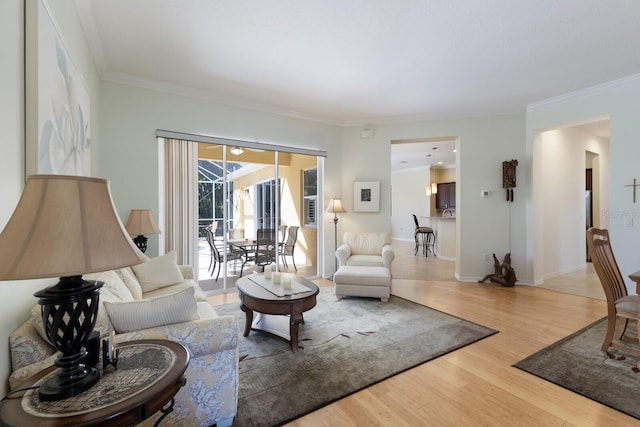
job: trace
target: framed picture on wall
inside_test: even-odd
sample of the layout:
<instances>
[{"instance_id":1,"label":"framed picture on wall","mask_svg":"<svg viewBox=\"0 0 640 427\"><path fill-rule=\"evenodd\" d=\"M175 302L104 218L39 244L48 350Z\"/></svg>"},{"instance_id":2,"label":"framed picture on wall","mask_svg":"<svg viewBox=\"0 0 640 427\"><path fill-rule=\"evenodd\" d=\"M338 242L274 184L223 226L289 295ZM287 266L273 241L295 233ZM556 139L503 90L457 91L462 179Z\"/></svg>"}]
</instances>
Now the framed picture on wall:
<instances>
[{"instance_id":1,"label":"framed picture on wall","mask_svg":"<svg viewBox=\"0 0 640 427\"><path fill-rule=\"evenodd\" d=\"M354 181L354 212L379 212L380 208L380 181Z\"/></svg>"},{"instance_id":2,"label":"framed picture on wall","mask_svg":"<svg viewBox=\"0 0 640 427\"><path fill-rule=\"evenodd\" d=\"M26 27L25 51L26 109L26 174L57 174L91 176L91 100L83 78L70 57L61 33L46 0L25 1Z\"/></svg>"}]
</instances>

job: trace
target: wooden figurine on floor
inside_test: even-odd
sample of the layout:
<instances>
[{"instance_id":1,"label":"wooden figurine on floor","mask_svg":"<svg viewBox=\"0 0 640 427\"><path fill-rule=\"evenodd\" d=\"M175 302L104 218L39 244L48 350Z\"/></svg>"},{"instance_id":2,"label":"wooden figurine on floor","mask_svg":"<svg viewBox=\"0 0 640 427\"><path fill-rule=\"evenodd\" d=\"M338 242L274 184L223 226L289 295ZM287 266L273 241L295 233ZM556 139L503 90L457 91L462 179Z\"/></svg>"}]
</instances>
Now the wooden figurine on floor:
<instances>
[{"instance_id":1,"label":"wooden figurine on floor","mask_svg":"<svg viewBox=\"0 0 640 427\"><path fill-rule=\"evenodd\" d=\"M501 284L502 286L509 287L513 287L517 280L516 275L514 270L511 266L511 258L510 253L507 253L504 258L502 263L500 263L494 252L493 256L494 264L494 273L486 276L481 280L480 279L479 283L484 283L488 278L492 282Z\"/></svg>"}]
</instances>

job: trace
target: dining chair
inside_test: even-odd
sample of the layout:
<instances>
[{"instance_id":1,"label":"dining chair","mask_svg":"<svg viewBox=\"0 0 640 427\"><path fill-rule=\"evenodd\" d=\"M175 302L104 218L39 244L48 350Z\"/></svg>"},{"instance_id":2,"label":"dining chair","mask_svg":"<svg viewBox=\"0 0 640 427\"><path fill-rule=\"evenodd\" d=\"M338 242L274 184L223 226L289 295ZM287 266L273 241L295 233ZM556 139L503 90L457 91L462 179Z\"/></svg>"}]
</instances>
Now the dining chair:
<instances>
[{"instance_id":1,"label":"dining chair","mask_svg":"<svg viewBox=\"0 0 640 427\"><path fill-rule=\"evenodd\" d=\"M636 344L640 344L637 337L630 337L626 334L629 320L635 321L637 328L640 317L640 295L629 295L612 250L608 230L604 229L590 228L587 232L587 244L592 263L602 285L606 296L608 312L607 321L607 329L601 350L611 355L608 351L609 347L638 356L640 356L640 349L629 346L624 342L632 342Z\"/></svg>"},{"instance_id":2,"label":"dining chair","mask_svg":"<svg viewBox=\"0 0 640 427\"><path fill-rule=\"evenodd\" d=\"M210 224L205 227L205 237L206 237L210 247L210 264L207 270L211 270L214 259L214 250L212 246L213 239L215 235L217 228L218 222L213 220ZM208 232L212 232L211 233L213 237L211 242L209 242L209 239Z\"/></svg>"},{"instance_id":3,"label":"dining chair","mask_svg":"<svg viewBox=\"0 0 640 427\"><path fill-rule=\"evenodd\" d=\"M219 245L215 240L214 233L209 229L205 229L207 240L210 246L213 255L212 259L213 263L213 267L211 270L211 277L218 267L216 278L216 282L218 280L224 259L224 253L223 248L225 247L221 241ZM240 276L241 277L243 273L243 269L247 261L244 253L241 249L235 248L227 244L226 257L227 264L230 260L237 264L237 261L241 261Z\"/></svg>"},{"instance_id":4,"label":"dining chair","mask_svg":"<svg viewBox=\"0 0 640 427\"><path fill-rule=\"evenodd\" d=\"M288 268L288 265L286 260L286 256L290 256L295 270L297 273L297 267L295 263L294 253L295 247L297 241L297 237L299 226L290 226L288 230L287 239L283 246L281 251L281 255L282 261L285 267Z\"/></svg>"},{"instance_id":5,"label":"dining chair","mask_svg":"<svg viewBox=\"0 0 640 427\"><path fill-rule=\"evenodd\" d=\"M278 228L278 240L279 244L283 244L284 243L287 236L286 231L287 233L287 225L280 225Z\"/></svg>"},{"instance_id":6,"label":"dining chair","mask_svg":"<svg viewBox=\"0 0 640 427\"><path fill-rule=\"evenodd\" d=\"M255 264L264 268L264 266L276 262L277 251L276 232L274 229L258 229L256 237L255 258Z\"/></svg>"}]
</instances>

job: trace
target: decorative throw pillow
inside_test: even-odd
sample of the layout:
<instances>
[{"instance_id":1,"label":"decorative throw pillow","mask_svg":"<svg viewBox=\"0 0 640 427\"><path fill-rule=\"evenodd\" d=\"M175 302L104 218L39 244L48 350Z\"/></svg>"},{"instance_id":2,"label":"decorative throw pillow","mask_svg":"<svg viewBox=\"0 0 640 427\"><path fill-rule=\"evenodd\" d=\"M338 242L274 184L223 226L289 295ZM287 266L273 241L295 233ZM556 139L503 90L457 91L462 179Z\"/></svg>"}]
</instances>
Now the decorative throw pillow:
<instances>
[{"instance_id":1,"label":"decorative throw pillow","mask_svg":"<svg viewBox=\"0 0 640 427\"><path fill-rule=\"evenodd\" d=\"M175 284L180 283L184 280L177 263L177 256L175 251L171 251L164 255L152 258L141 264L135 265L131 267L137 278L141 286L143 293L149 292L163 287Z\"/></svg>"},{"instance_id":2,"label":"decorative throw pillow","mask_svg":"<svg viewBox=\"0 0 640 427\"><path fill-rule=\"evenodd\" d=\"M142 289L140 284L130 267L127 267L116 270L123 281L129 290L134 300L138 300L142 299Z\"/></svg>"},{"instance_id":3,"label":"decorative throw pillow","mask_svg":"<svg viewBox=\"0 0 640 427\"><path fill-rule=\"evenodd\" d=\"M190 287L175 293L153 298L128 302L105 302L104 306L116 333L123 333L194 320L198 319L197 305L194 296L194 288Z\"/></svg>"}]
</instances>

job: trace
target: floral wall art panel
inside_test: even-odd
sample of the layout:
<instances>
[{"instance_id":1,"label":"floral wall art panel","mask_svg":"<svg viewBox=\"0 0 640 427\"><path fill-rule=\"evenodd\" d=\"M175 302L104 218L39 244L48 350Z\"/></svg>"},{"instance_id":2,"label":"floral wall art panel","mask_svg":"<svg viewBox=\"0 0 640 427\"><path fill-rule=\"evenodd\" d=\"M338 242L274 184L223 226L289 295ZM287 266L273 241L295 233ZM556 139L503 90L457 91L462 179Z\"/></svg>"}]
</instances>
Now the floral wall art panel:
<instances>
[{"instance_id":1,"label":"floral wall art panel","mask_svg":"<svg viewBox=\"0 0 640 427\"><path fill-rule=\"evenodd\" d=\"M27 24L34 31L28 31L25 46L26 70L27 118L26 146L27 158L27 174L38 174L91 175L91 156L90 97L82 77L69 55L52 14L44 0L26 2Z\"/></svg>"}]
</instances>

